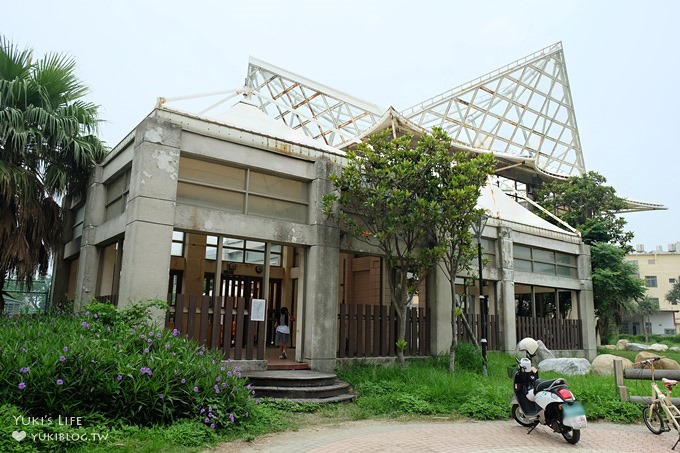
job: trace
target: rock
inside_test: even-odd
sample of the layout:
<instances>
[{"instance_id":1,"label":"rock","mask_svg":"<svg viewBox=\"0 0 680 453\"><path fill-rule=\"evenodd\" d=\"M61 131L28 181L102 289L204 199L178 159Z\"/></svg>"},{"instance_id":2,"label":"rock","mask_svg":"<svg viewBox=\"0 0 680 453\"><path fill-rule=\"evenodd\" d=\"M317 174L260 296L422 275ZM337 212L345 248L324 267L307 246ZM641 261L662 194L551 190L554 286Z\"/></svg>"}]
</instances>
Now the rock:
<instances>
[{"instance_id":1,"label":"rock","mask_svg":"<svg viewBox=\"0 0 680 453\"><path fill-rule=\"evenodd\" d=\"M642 344L638 343L628 343L626 346L626 350L633 351L645 351L649 349L649 346L647 345Z\"/></svg>"},{"instance_id":2,"label":"rock","mask_svg":"<svg viewBox=\"0 0 680 453\"><path fill-rule=\"evenodd\" d=\"M669 351L677 352L680 351L680 347L676 346L673 346L669 348Z\"/></svg>"},{"instance_id":3,"label":"rock","mask_svg":"<svg viewBox=\"0 0 680 453\"><path fill-rule=\"evenodd\" d=\"M661 360L654 363L655 369L664 370L680 370L680 365L677 361L665 357L655 353L646 351L642 351L637 354L635 359L636 363L653 357L661 357Z\"/></svg>"},{"instance_id":4,"label":"rock","mask_svg":"<svg viewBox=\"0 0 680 453\"><path fill-rule=\"evenodd\" d=\"M547 359L554 359L555 357L553 353L549 350L541 340L537 340L538 348L536 353L535 356L536 361L540 363L541 362Z\"/></svg>"},{"instance_id":5,"label":"rock","mask_svg":"<svg viewBox=\"0 0 680 453\"><path fill-rule=\"evenodd\" d=\"M616 349L619 350L626 350L626 346L629 344L629 340L623 339L619 339L616 344Z\"/></svg>"},{"instance_id":6,"label":"rock","mask_svg":"<svg viewBox=\"0 0 680 453\"><path fill-rule=\"evenodd\" d=\"M540 361L538 368L540 372L549 371L553 371L561 375L584 375L588 373L591 366L589 361L584 358L551 358Z\"/></svg>"},{"instance_id":7,"label":"rock","mask_svg":"<svg viewBox=\"0 0 680 453\"><path fill-rule=\"evenodd\" d=\"M615 350L617 349L616 345L601 345L600 347L603 349L611 350Z\"/></svg>"},{"instance_id":8,"label":"rock","mask_svg":"<svg viewBox=\"0 0 680 453\"><path fill-rule=\"evenodd\" d=\"M660 352L663 352L668 350L669 348L667 345L655 343L650 346L649 345L649 350Z\"/></svg>"},{"instance_id":9,"label":"rock","mask_svg":"<svg viewBox=\"0 0 680 453\"><path fill-rule=\"evenodd\" d=\"M590 370L592 374L604 376L613 376L614 372L614 366L613 364L614 360L621 360L624 368L632 367L632 363L629 359L611 354L603 354L596 356L591 365Z\"/></svg>"}]
</instances>

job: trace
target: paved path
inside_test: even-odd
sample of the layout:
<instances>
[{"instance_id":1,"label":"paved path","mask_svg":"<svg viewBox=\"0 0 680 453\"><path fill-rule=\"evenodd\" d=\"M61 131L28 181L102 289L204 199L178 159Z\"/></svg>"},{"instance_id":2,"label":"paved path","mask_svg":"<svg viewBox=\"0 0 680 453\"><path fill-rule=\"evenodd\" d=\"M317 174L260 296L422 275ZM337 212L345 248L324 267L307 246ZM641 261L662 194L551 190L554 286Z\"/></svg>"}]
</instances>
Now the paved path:
<instances>
[{"instance_id":1,"label":"paved path","mask_svg":"<svg viewBox=\"0 0 680 453\"><path fill-rule=\"evenodd\" d=\"M538 427L527 436L527 430L512 420L502 421L438 421L416 422L368 421L349 422L333 425L321 425L294 431L268 435L251 442L240 442L226 443L210 451L214 453L261 452L292 453L409 452L506 452L529 453L560 452L670 452L677 438L674 431L657 435L652 434L642 423L627 425L593 422L581 432L581 441L575 445L570 445L558 434L543 425Z\"/></svg>"}]
</instances>

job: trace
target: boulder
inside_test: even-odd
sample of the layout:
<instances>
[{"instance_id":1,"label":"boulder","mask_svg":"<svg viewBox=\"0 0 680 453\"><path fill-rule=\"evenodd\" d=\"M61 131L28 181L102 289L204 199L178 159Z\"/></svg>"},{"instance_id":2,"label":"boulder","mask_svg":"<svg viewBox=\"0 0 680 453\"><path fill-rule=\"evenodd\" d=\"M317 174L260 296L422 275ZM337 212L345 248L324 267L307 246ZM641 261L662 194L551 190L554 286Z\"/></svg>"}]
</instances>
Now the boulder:
<instances>
[{"instance_id":1,"label":"boulder","mask_svg":"<svg viewBox=\"0 0 680 453\"><path fill-rule=\"evenodd\" d=\"M616 344L616 349L619 350L626 350L626 346L628 345L629 341L630 340L623 339L619 339Z\"/></svg>"},{"instance_id":2,"label":"boulder","mask_svg":"<svg viewBox=\"0 0 680 453\"><path fill-rule=\"evenodd\" d=\"M554 359L555 357L553 353L549 350L541 340L537 340L538 348L536 353L535 356L536 361L540 363L541 362L547 359Z\"/></svg>"},{"instance_id":3,"label":"boulder","mask_svg":"<svg viewBox=\"0 0 680 453\"><path fill-rule=\"evenodd\" d=\"M668 350L670 348L666 345L656 343L649 346L649 350L659 352L663 352Z\"/></svg>"},{"instance_id":4,"label":"boulder","mask_svg":"<svg viewBox=\"0 0 680 453\"><path fill-rule=\"evenodd\" d=\"M653 357L661 357L661 360L657 361L654 365L655 369L664 370L680 370L680 364L676 361L672 359L667 358L653 352L646 351L642 351L637 354L635 359L636 363Z\"/></svg>"},{"instance_id":5,"label":"boulder","mask_svg":"<svg viewBox=\"0 0 680 453\"><path fill-rule=\"evenodd\" d=\"M539 372L553 371L561 375L584 375L588 373L591 366L589 361L584 358L550 358L541 361L538 366Z\"/></svg>"},{"instance_id":6,"label":"boulder","mask_svg":"<svg viewBox=\"0 0 680 453\"><path fill-rule=\"evenodd\" d=\"M677 352L680 351L680 347L676 346L673 346L669 348L669 351Z\"/></svg>"},{"instance_id":7,"label":"boulder","mask_svg":"<svg viewBox=\"0 0 680 453\"><path fill-rule=\"evenodd\" d=\"M616 345L601 345L600 347L603 349L611 350L615 350L617 349Z\"/></svg>"},{"instance_id":8,"label":"boulder","mask_svg":"<svg viewBox=\"0 0 680 453\"><path fill-rule=\"evenodd\" d=\"M638 343L628 343L626 346L626 350L631 351L645 351L649 349L649 346L647 345L642 344Z\"/></svg>"},{"instance_id":9,"label":"boulder","mask_svg":"<svg viewBox=\"0 0 680 453\"><path fill-rule=\"evenodd\" d=\"M591 365L590 370L592 374L604 376L613 376L614 372L614 366L613 364L614 360L621 360L624 368L632 367L632 362L628 359L624 357L618 356L611 354L602 354L597 356L596 356Z\"/></svg>"}]
</instances>

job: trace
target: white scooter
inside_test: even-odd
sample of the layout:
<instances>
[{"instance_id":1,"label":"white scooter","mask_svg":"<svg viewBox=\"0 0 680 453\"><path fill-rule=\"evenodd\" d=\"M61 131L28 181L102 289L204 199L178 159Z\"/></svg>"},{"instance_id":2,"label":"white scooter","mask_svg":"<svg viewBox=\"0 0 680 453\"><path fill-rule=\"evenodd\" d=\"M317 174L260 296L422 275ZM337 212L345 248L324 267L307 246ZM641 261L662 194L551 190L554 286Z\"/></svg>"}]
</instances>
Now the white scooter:
<instances>
[{"instance_id":1,"label":"white scooter","mask_svg":"<svg viewBox=\"0 0 680 453\"><path fill-rule=\"evenodd\" d=\"M580 430L587 427L587 420L582 404L576 400L572 392L568 389L566 381L562 378L551 380L539 379L537 369L532 367L531 360L538 348L538 344L533 338L524 338L518 345L518 350L525 353L526 357L517 360L517 366L514 373L514 395L511 401L513 418L522 426L530 427L529 434L540 424L548 426L562 435L565 440L571 444L576 444L580 439Z\"/></svg>"}]
</instances>

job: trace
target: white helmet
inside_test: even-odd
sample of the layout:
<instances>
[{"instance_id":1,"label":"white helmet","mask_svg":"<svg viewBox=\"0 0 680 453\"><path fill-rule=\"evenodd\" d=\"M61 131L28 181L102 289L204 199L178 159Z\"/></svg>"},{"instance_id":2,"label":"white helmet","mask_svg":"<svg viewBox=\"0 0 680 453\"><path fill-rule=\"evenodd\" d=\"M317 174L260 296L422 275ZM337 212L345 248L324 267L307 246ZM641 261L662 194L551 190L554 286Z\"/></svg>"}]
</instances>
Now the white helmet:
<instances>
[{"instance_id":1,"label":"white helmet","mask_svg":"<svg viewBox=\"0 0 680 453\"><path fill-rule=\"evenodd\" d=\"M535 355L538 348L538 344L537 341L530 337L526 337L519 342L517 346L518 350L523 351L532 356Z\"/></svg>"},{"instance_id":2,"label":"white helmet","mask_svg":"<svg viewBox=\"0 0 680 453\"><path fill-rule=\"evenodd\" d=\"M527 358L521 358L519 362L519 366L522 371L527 373L531 371L532 365L531 360Z\"/></svg>"}]
</instances>

